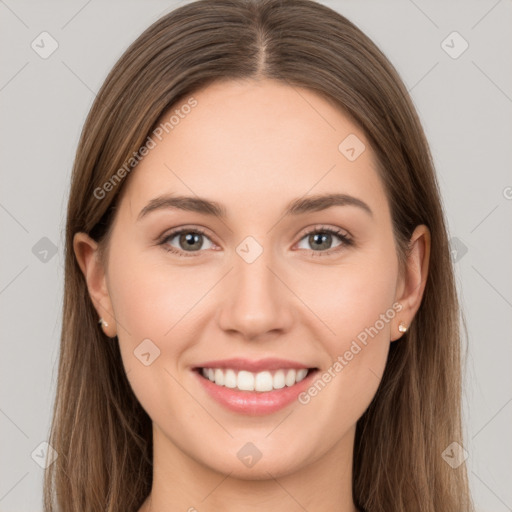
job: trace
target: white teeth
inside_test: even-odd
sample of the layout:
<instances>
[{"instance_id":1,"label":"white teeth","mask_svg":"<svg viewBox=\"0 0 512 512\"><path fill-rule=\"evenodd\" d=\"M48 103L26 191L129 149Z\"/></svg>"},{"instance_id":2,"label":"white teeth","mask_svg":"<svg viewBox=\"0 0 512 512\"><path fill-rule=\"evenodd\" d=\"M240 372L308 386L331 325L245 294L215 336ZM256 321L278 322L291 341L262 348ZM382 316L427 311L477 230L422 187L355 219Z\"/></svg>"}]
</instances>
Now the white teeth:
<instances>
[{"instance_id":1,"label":"white teeth","mask_svg":"<svg viewBox=\"0 0 512 512\"><path fill-rule=\"evenodd\" d=\"M225 371L224 380L224 385L229 388L233 388L237 387L237 376L234 370L230 369L229 369Z\"/></svg>"},{"instance_id":2,"label":"white teeth","mask_svg":"<svg viewBox=\"0 0 512 512\"><path fill-rule=\"evenodd\" d=\"M224 372L220 369L215 369L214 374L216 384L217 383L220 385L224 385Z\"/></svg>"},{"instance_id":3,"label":"white teeth","mask_svg":"<svg viewBox=\"0 0 512 512\"><path fill-rule=\"evenodd\" d=\"M285 382L286 386L292 386L296 381L296 371L292 369L290 370L288 370L285 377Z\"/></svg>"},{"instance_id":4,"label":"white teeth","mask_svg":"<svg viewBox=\"0 0 512 512\"><path fill-rule=\"evenodd\" d=\"M237 372L235 369L207 368L202 368L201 372L203 376L218 385L245 391L251 391L266 392L275 389L281 389L286 386L290 387L303 380L308 375L308 369L302 368L297 370L293 369L280 369L274 372L268 371L263 371L256 373L241 370Z\"/></svg>"},{"instance_id":5,"label":"white teeth","mask_svg":"<svg viewBox=\"0 0 512 512\"><path fill-rule=\"evenodd\" d=\"M266 371L257 373L256 375L254 388L258 391L269 391L273 389L273 378L270 372Z\"/></svg>"},{"instance_id":6,"label":"white teeth","mask_svg":"<svg viewBox=\"0 0 512 512\"><path fill-rule=\"evenodd\" d=\"M255 379L254 374L246 371L239 371L237 378L237 388L241 390L251 391L254 390L254 383ZM214 382L217 384L217 381Z\"/></svg>"},{"instance_id":7,"label":"white teeth","mask_svg":"<svg viewBox=\"0 0 512 512\"><path fill-rule=\"evenodd\" d=\"M306 369L301 369L297 371L296 377L296 381L299 382L305 378L308 372L308 370Z\"/></svg>"},{"instance_id":8,"label":"white teeth","mask_svg":"<svg viewBox=\"0 0 512 512\"><path fill-rule=\"evenodd\" d=\"M281 389L281 388L285 387L285 374L283 370L279 370L274 374L273 381L273 387L276 389Z\"/></svg>"}]
</instances>

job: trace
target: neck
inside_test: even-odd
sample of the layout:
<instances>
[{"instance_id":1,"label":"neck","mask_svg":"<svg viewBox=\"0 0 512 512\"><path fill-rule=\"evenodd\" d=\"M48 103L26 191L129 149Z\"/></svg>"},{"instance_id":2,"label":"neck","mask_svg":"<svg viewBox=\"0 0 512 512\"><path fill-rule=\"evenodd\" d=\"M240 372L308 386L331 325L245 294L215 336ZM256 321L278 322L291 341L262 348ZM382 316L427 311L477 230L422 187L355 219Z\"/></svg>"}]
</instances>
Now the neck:
<instances>
[{"instance_id":1,"label":"neck","mask_svg":"<svg viewBox=\"0 0 512 512\"><path fill-rule=\"evenodd\" d=\"M275 474L270 471L260 472L256 479L249 480L235 477L231 472L224 474L204 465L188 456L176 446L157 428L153 427L154 460L152 492L138 512L212 512L220 510L227 512L239 512L254 511L256 507L267 512L275 512L285 510L289 512L318 512L322 511L357 512L352 499L352 462L355 429L351 431L326 453L304 465L292 473L282 474Z\"/></svg>"}]
</instances>

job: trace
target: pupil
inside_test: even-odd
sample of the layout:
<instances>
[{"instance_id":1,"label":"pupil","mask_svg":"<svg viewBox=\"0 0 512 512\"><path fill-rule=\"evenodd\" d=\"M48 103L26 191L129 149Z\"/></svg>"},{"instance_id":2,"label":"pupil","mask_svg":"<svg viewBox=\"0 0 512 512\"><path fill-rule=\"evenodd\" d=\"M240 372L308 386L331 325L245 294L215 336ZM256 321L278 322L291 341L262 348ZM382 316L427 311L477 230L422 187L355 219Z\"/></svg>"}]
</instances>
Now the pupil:
<instances>
[{"instance_id":1,"label":"pupil","mask_svg":"<svg viewBox=\"0 0 512 512\"><path fill-rule=\"evenodd\" d=\"M323 243L323 248L329 249L329 244L325 242L327 241L325 240L329 240L330 234L321 234L317 233L311 236L310 242L312 242L312 245L319 243L321 246Z\"/></svg>"},{"instance_id":2,"label":"pupil","mask_svg":"<svg viewBox=\"0 0 512 512\"><path fill-rule=\"evenodd\" d=\"M181 242L185 241L188 248L192 248L192 249L196 250L200 249L201 243L197 243L202 235L198 234L187 234L181 236ZM194 247L193 248L194 244L198 244L198 247Z\"/></svg>"}]
</instances>

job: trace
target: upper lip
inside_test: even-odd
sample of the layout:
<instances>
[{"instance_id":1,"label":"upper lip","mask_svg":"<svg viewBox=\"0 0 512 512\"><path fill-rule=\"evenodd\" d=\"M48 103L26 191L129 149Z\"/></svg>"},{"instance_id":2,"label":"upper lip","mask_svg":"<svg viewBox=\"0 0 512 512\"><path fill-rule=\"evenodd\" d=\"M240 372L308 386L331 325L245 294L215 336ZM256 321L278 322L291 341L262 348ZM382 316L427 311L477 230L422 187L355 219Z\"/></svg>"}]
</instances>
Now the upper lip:
<instances>
[{"instance_id":1,"label":"upper lip","mask_svg":"<svg viewBox=\"0 0 512 512\"><path fill-rule=\"evenodd\" d=\"M261 371L270 370L286 369L287 368L299 369L303 368L308 369L313 367L296 361L274 358L266 358L255 361L242 358L232 358L221 360L209 361L199 364L194 367L195 369L202 368L228 368L238 370L243 370L256 373Z\"/></svg>"}]
</instances>

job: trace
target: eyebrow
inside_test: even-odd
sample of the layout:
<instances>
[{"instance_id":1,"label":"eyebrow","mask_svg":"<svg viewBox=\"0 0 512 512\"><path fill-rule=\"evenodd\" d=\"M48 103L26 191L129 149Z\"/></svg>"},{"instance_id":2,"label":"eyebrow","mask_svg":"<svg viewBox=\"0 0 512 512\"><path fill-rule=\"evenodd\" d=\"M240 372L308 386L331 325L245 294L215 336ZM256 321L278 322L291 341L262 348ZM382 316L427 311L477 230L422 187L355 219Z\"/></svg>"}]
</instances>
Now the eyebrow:
<instances>
[{"instance_id":1,"label":"eyebrow","mask_svg":"<svg viewBox=\"0 0 512 512\"><path fill-rule=\"evenodd\" d=\"M140 212L137 219L138 221L153 211L164 209L176 209L194 212L214 216L223 219L227 218L227 212L224 206L214 201L199 197L170 195L161 195L151 200ZM362 200L347 194L320 194L292 200L286 207L283 216L304 214L304 213L321 211L334 206L352 206L360 208L373 218L373 213L370 207Z\"/></svg>"}]
</instances>

